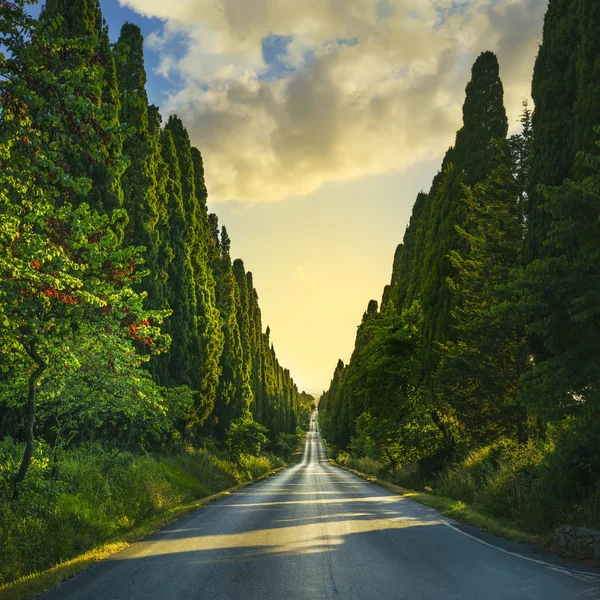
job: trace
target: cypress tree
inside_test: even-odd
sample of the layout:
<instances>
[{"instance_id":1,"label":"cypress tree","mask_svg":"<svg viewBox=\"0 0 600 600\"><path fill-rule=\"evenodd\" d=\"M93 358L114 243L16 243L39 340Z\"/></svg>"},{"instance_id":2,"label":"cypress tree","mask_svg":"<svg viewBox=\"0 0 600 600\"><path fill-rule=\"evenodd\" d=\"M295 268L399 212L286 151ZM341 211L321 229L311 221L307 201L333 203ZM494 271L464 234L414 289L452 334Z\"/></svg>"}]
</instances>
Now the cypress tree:
<instances>
[{"instance_id":1,"label":"cypress tree","mask_svg":"<svg viewBox=\"0 0 600 600\"><path fill-rule=\"evenodd\" d=\"M57 31L62 37L71 38L76 38L88 36L99 36L103 25L103 19L99 0L47 0L41 14L41 18L48 17L53 18L58 16L62 16L62 21L59 26Z\"/></svg>"},{"instance_id":2,"label":"cypress tree","mask_svg":"<svg viewBox=\"0 0 600 600\"><path fill-rule=\"evenodd\" d=\"M576 152L596 153L596 136L593 129L600 123L600 50L600 4L595 0L578 0L575 20L578 30L578 42L576 67L577 81L577 97L574 108L575 122L574 148ZM594 172L587 168L585 161L576 161L574 174L576 179L581 179Z\"/></svg>"},{"instance_id":3,"label":"cypress tree","mask_svg":"<svg viewBox=\"0 0 600 600\"><path fill-rule=\"evenodd\" d=\"M129 222L125 232L125 244L145 247L145 266L151 273L143 280L143 287L148 292L151 305L159 307L161 303L161 285L158 258L160 240L157 226L159 218L157 188L157 174L158 146L152 142L149 126L148 103L146 88L146 76L143 53L143 37L138 26L127 22L122 28L115 50L120 97L120 121L136 128L135 133L127 137L123 145L123 153L129 158L129 165L121 180L124 196L124 204L129 216Z\"/></svg>"},{"instance_id":4,"label":"cypress tree","mask_svg":"<svg viewBox=\"0 0 600 600\"><path fill-rule=\"evenodd\" d=\"M192 320L190 344L191 378L193 387L200 392L200 401L205 408L205 412L210 412L217 401L217 390L220 370L219 361L223 351L224 342L216 295L216 282L209 266L209 247L212 243L206 211L206 190L201 157L198 151L193 151L188 133L180 119L172 114L166 127L172 134L176 146L181 176L181 183L186 219L186 250L192 270L190 312Z\"/></svg>"},{"instance_id":5,"label":"cypress tree","mask_svg":"<svg viewBox=\"0 0 600 600\"><path fill-rule=\"evenodd\" d=\"M218 241L219 254L215 254L211 266L217 285L217 304L222 318L224 342L223 349L220 359L221 376L217 390L215 407L211 417L211 429L216 438L222 440L233 421L250 416L251 393L249 381L245 371L243 350L238 321L238 315L241 310L241 299L236 279L233 274L230 253L230 239L224 226ZM210 221L213 235L217 220L211 215Z\"/></svg>"},{"instance_id":6,"label":"cypress tree","mask_svg":"<svg viewBox=\"0 0 600 600\"><path fill-rule=\"evenodd\" d=\"M507 117L503 103L503 90L496 56L490 52L484 52L477 59L472 70L472 78L467 86L465 102L463 108L463 127L457 133L455 147L449 150L444 161L447 166L437 189L431 200L425 245L426 251L422 268L425 275L421 287L421 295L424 317L423 325L425 369L431 376L437 363L436 344L448 341L450 332L451 312L457 302L448 286L447 279L454 272L448 256L451 251L465 251L465 241L457 231L457 227L467 228L466 206L463 200L463 185L473 185L490 175L497 163L497 141L505 139L508 129Z\"/></svg>"},{"instance_id":7,"label":"cypress tree","mask_svg":"<svg viewBox=\"0 0 600 600\"><path fill-rule=\"evenodd\" d=\"M251 337L250 310L250 305L248 283L243 261L237 258L233 263L232 268L239 292L240 298L239 308L236 316L240 333L243 356L244 378L248 383L250 390L250 400L253 405L254 400L253 395L254 386L253 381L253 361ZM252 404L250 409L254 410Z\"/></svg>"},{"instance_id":8,"label":"cypress tree","mask_svg":"<svg viewBox=\"0 0 600 600\"><path fill-rule=\"evenodd\" d=\"M505 290L512 273L519 265L523 233L523 227L518 180L514 172L515 157L512 144L504 143L500 164L485 181L465 190L467 210L469 215L469 233L460 227L458 231L468 245L464 252L452 251L450 257L455 273L449 283L451 291L460 301L452 311L451 340L440 346L440 364L436 373L436 382L446 400L452 407L465 435L478 444L488 443L499 436L507 436L526 441L526 412L514 403L518 379L525 363L524 326L522 319L512 310L498 310L498 306L505 302L511 304L512 298Z\"/></svg>"},{"instance_id":9,"label":"cypress tree","mask_svg":"<svg viewBox=\"0 0 600 600\"><path fill-rule=\"evenodd\" d=\"M533 136L533 152L527 220L528 226L524 256L525 263L530 262L543 254L543 245L549 225L549 217L539 209L543 199L537 191L538 184L559 185L564 179L572 177L575 152L574 140L575 118L573 110L577 95L576 54L578 37L573 8L578 0L551 0L544 20L543 39L535 64L532 85L532 96L536 107L532 118Z\"/></svg>"},{"instance_id":10,"label":"cypress tree","mask_svg":"<svg viewBox=\"0 0 600 600\"><path fill-rule=\"evenodd\" d=\"M202 212L206 215L207 211L207 200L208 194L205 182L203 160L200 151L196 148L192 146L191 151L192 159L194 167L195 181L194 179L196 193L196 197Z\"/></svg>"},{"instance_id":11,"label":"cypress tree","mask_svg":"<svg viewBox=\"0 0 600 600\"><path fill-rule=\"evenodd\" d=\"M166 298L174 314L167 321L167 331L172 337L170 352L161 359L166 362L165 369L168 384L173 385L185 384L192 386L192 367L190 351L192 343L193 312L194 300L192 283L193 273L187 245L187 219L183 199L179 162L175 145L171 131L166 128L161 131L160 140L162 158L167 169L166 193L168 221L169 249L173 257L167 268L168 281L166 289Z\"/></svg>"},{"instance_id":12,"label":"cypress tree","mask_svg":"<svg viewBox=\"0 0 600 600\"><path fill-rule=\"evenodd\" d=\"M537 260L545 261L563 256L565 250L547 240L557 225L554 221L561 212L555 208L549 211L545 186L559 187L565 180L581 181L591 173L587 162L577 158L579 152L591 152L594 148L593 125L600 123L600 68L598 64L600 13L598 3L593 0L551 0L545 17L542 43L536 61L532 85L535 108L532 119L533 134L530 189L528 197L527 230L523 261L525 265L534 265ZM541 324L546 320L551 320L554 313L568 310L569 299L557 295L552 302L546 297L546 317L535 310L528 328L530 350L536 364L553 359L552 349L553 341L545 337L548 329ZM525 272L532 277L529 285L538 286L536 278L543 275L533 266ZM570 231L575 238L579 234L575 228ZM576 246L578 241L574 239L569 245Z\"/></svg>"},{"instance_id":13,"label":"cypress tree","mask_svg":"<svg viewBox=\"0 0 600 600\"><path fill-rule=\"evenodd\" d=\"M552 216L546 242L548 254L528 265L515 285L530 318L528 331L544 341L544 360L535 360L521 379L520 399L525 404L534 408L544 421L562 419L566 415L580 415L597 424L600 413L600 378L598 367L600 348L598 333L600 326L599 298L600 294L600 254L598 250L600 235L600 151L597 147L595 154L584 155L581 159L591 175L580 181L566 180L559 186L547 186L541 189L545 202L543 208ZM600 137L600 126L595 132Z\"/></svg>"},{"instance_id":14,"label":"cypress tree","mask_svg":"<svg viewBox=\"0 0 600 600\"><path fill-rule=\"evenodd\" d=\"M262 324L261 313L258 301L258 295L254 287L252 273L248 272L246 275L248 294L248 311L250 327L251 364L252 368L250 380L253 398L252 413L255 420L261 424L265 424L264 417L264 396L263 373L264 370L262 348Z\"/></svg>"},{"instance_id":15,"label":"cypress tree","mask_svg":"<svg viewBox=\"0 0 600 600\"><path fill-rule=\"evenodd\" d=\"M402 244L398 246L394 257L392 277L389 289L382 301L382 310L386 310L390 301L398 312L412 304L419 292L419 280L413 277L413 268L419 258L418 249L419 236L424 228L428 205L428 195L422 191L418 195L413 208L409 223L405 232ZM421 271L415 271L420 275Z\"/></svg>"},{"instance_id":16,"label":"cypress tree","mask_svg":"<svg viewBox=\"0 0 600 600\"><path fill-rule=\"evenodd\" d=\"M152 279L155 284L155 295L150 295L149 300L153 308L170 309L169 298L169 276L172 262L175 254L171 246L170 210L170 175L169 168L162 155L162 139L161 125L162 119L158 109L155 105L150 105L147 109L149 142L152 147L155 158L156 204L158 219L155 229L158 243L156 258L156 274L151 275ZM158 384L164 386L173 385L169 372L169 354L164 354L149 363L149 368ZM165 329L171 327L172 317L166 321Z\"/></svg>"}]
</instances>

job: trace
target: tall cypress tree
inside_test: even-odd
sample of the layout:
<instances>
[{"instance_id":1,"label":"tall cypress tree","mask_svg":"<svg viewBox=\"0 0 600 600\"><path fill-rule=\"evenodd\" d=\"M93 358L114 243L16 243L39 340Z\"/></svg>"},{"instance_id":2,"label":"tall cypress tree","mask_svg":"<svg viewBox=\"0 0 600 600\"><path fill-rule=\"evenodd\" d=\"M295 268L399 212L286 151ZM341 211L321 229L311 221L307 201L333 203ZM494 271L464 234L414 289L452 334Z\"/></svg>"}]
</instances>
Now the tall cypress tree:
<instances>
[{"instance_id":1,"label":"tall cypress tree","mask_svg":"<svg viewBox=\"0 0 600 600\"><path fill-rule=\"evenodd\" d=\"M413 276L413 267L419 259L418 248L419 237L425 225L428 205L428 195L422 192L418 195L413 208L409 223L405 232L402 244L398 246L395 254L391 282L389 288L382 301L382 311L386 309L391 302L398 313L404 308L410 306L415 299L419 291L419 279Z\"/></svg>"},{"instance_id":2,"label":"tall cypress tree","mask_svg":"<svg viewBox=\"0 0 600 600\"><path fill-rule=\"evenodd\" d=\"M167 168L166 193L168 220L169 250L172 254L172 259L168 265L167 272L168 278L167 283L166 298L174 314L167 322L167 332L172 336L172 343L168 354L160 359L165 361L164 370L167 379L166 383L172 385L183 384L192 385L192 367L190 351L193 333L193 316L192 309L194 302L192 282L193 272L187 246L187 217L184 206L178 155L171 131L166 128L161 131L160 140L162 158Z\"/></svg>"},{"instance_id":3,"label":"tall cypress tree","mask_svg":"<svg viewBox=\"0 0 600 600\"><path fill-rule=\"evenodd\" d=\"M596 151L593 125L600 123L600 68L598 60L600 21L600 8L595 0L550 0L544 23L543 39L536 62L532 86L532 94L536 105L532 120L533 132L531 179L524 260L526 268L516 282L529 318L528 329L530 352L534 358L529 372L523 375L523 388L531 394L521 393L522 400L541 406L540 415L555 418L582 388L575 375L570 381L569 374L591 365L581 354L573 363L563 344L561 331L575 332L587 317L582 310L581 280L575 284L575 274L588 273L586 286L595 287L588 268L594 261L588 221L596 221L594 192L591 187L597 179L593 156L584 161L579 154L583 152L593 155ZM585 260L580 250L585 244L589 259ZM579 218L574 215L574 206L580 211Z\"/></svg>"},{"instance_id":4,"label":"tall cypress tree","mask_svg":"<svg viewBox=\"0 0 600 600\"><path fill-rule=\"evenodd\" d=\"M190 345L191 377L193 387L199 391L203 405L208 408L214 406L219 375L219 361L223 348L223 337L217 305L215 280L209 266L209 246L211 242L208 219L206 212L206 190L201 158L191 147L189 135L182 122L177 116L171 115L166 127L172 134L176 146L181 176L182 191L186 221L186 251L192 268L190 314L192 319Z\"/></svg>"},{"instance_id":5,"label":"tall cypress tree","mask_svg":"<svg viewBox=\"0 0 600 600\"><path fill-rule=\"evenodd\" d=\"M524 251L524 259L527 264L543 254L543 245L550 222L548 215L539 209L544 200L537 190L539 184L555 185L572 176L575 154L574 141L575 118L573 110L577 95L576 54L578 37L573 8L578 0L550 0L544 23L543 40L535 63L532 86L532 95L535 105L532 123L534 133L531 178L527 216L528 229Z\"/></svg>"},{"instance_id":6,"label":"tall cypress tree","mask_svg":"<svg viewBox=\"0 0 600 600\"><path fill-rule=\"evenodd\" d=\"M233 421L250 416L251 393L249 380L245 372L243 348L238 323L238 315L241 310L241 301L239 289L233 273L230 255L230 240L226 228L222 228L220 237L215 240L216 216L211 215L210 220L213 239L218 246L219 253L214 253L211 265L217 284L217 304L220 311L223 325L224 345L220 360L221 373L214 410L211 416L211 430L218 439L223 439L227 430Z\"/></svg>"},{"instance_id":7,"label":"tall cypress tree","mask_svg":"<svg viewBox=\"0 0 600 600\"><path fill-rule=\"evenodd\" d=\"M450 257L455 273L450 282L450 290L460 300L452 312L451 333L452 340L442 344L440 350L440 364L436 373L436 382L460 423L465 436L478 443L488 443L501 434L526 441L526 413L514 403L518 380L525 363L524 322L513 310L498 311L497 307L504 302L511 304L512 297L505 290L512 273L519 265L523 233L523 227L518 179L515 175L513 145L506 142L503 146L501 163L485 181L465 190L470 230L458 229L468 245L464 252L452 251Z\"/></svg>"},{"instance_id":8,"label":"tall cypress tree","mask_svg":"<svg viewBox=\"0 0 600 600\"><path fill-rule=\"evenodd\" d=\"M157 188L157 177L158 146L152 142L149 126L147 93L143 51L143 37L138 26L127 22L122 28L115 51L120 98L120 121L136 128L135 133L128 136L123 145L123 153L129 158L129 165L121 180L124 196L124 204L129 216L129 221L125 233L125 244L145 247L145 266L151 273L144 279L143 287L149 294L150 303L154 306L161 306L161 285L158 258L160 240L157 226L159 218Z\"/></svg>"},{"instance_id":9,"label":"tall cypress tree","mask_svg":"<svg viewBox=\"0 0 600 600\"><path fill-rule=\"evenodd\" d=\"M170 183L170 170L163 157L162 148L163 135L161 129L162 118L156 105L149 105L148 110L148 128L149 142L152 147L155 158L156 206L158 220L155 229L157 238L159 243L156 256L156 274L151 275L156 287L156 297L150 296L149 300L153 308L170 308L169 299L169 277L172 261L176 257L171 245L170 208L170 194L172 190ZM149 368L160 385L167 386L173 383L169 374L169 354L165 354L149 363ZM166 328L171 327L171 318L166 321Z\"/></svg>"},{"instance_id":10,"label":"tall cypress tree","mask_svg":"<svg viewBox=\"0 0 600 600\"><path fill-rule=\"evenodd\" d=\"M209 255L212 242L207 210L207 191L204 178L204 168L200 151L192 146L191 154L194 171L194 179L195 201L193 208L195 225L194 234L196 241L193 247L192 261L196 285L197 321L197 329L201 346L201 360L199 384L200 392L207 405L214 406L221 371L219 364L224 345L224 338L222 330L222 319L217 305L216 294L216 282L209 264L210 260Z\"/></svg>"},{"instance_id":11,"label":"tall cypress tree","mask_svg":"<svg viewBox=\"0 0 600 600\"><path fill-rule=\"evenodd\" d=\"M260 423L264 424L264 396L263 373L262 334L262 321L260 308L258 302L258 295L254 287L252 272L248 272L246 275L248 294L248 311L250 327L251 362L252 368L250 381L253 397L252 412L254 419Z\"/></svg>"},{"instance_id":12,"label":"tall cypress tree","mask_svg":"<svg viewBox=\"0 0 600 600\"><path fill-rule=\"evenodd\" d=\"M578 28L578 42L576 66L577 84L577 97L574 108L575 122L574 148L576 152L596 153L596 136L593 129L600 124L600 52L600 4L595 0L578 0L575 20ZM581 179L592 172L586 166L585 161L576 161L574 174L577 179Z\"/></svg>"},{"instance_id":13,"label":"tall cypress tree","mask_svg":"<svg viewBox=\"0 0 600 600\"><path fill-rule=\"evenodd\" d=\"M465 250L465 241L457 231L457 227L467 228L467 211L464 199L463 185L471 186L489 176L498 162L497 141L505 139L509 127L503 102L503 87L499 77L499 68L496 56L490 52L484 52L477 59L472 70L472 78L466 89L466 97L463 109L463 127L457 133L455 146L448 152L444 161L447 167L431 200L427 226L426 251L422 268L425 275L421 287L421 296L424 315L423 327L425 359L425 367L430 375L436 368L436 344L448 341L450 333L451 312L457 302L448 285L447 278L454 272L448 256L450 252Z\"/></svg>"},{"instance_id":14,"label":"tall cypress tree","mask_svg":"<svg viewBox=\"0 0 600 600\"><path fill-rule=\"evenodd\" d=\"M243 354L243 360L244 376L249 385L252 404L254 400L253 395L253 362L251 338L250 309L250 305L248 283L243 261L237 258L233 263L232 268L239 292L240 298L240 302L237 314L238 327L240 331L240 335Z\"/></svg>"}]
</instances>

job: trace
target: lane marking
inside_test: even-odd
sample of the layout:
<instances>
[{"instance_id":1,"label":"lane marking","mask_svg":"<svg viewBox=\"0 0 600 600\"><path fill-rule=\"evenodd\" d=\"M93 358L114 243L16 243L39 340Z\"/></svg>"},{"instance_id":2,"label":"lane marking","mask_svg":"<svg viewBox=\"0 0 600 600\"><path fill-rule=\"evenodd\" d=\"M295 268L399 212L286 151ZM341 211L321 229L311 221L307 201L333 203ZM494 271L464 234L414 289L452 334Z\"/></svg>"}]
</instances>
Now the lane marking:
<instances>
[{"instance_id":1,"label":"lane marking","mask_svg":"<svg viewBox=\"0 0 600 600\"><path fill-rule=\"evenodd\" d=\"M542 565L550 569L573 577L580 580L593 583L600 583L600 575L592 573L570 569L556 565L515 552L510 551L488 542L464 531L443 519L442 522L447 526L457 532L478 542L479 543L507 554L521 559ZM444 517L441 513L440 516Z\"/></svg>"},{"instance_id":2,"label":"lane marking","mask_svg":"<svg viewBox=\"0 0 600 600\"><path fill-rule=\"evenodd\" d=\"M481 544L517 558L541 565L556 572L566 575L587 583L597 584L600 583L600 574L598 574L566 568L521 554L517 552L510 551L481 539L460 529L449 522L447 517L436 510L421 504L409 498L405 498L392 492L396 497L398 501L408 501L421 507L428 509L439 516L440 522L448 527L461 534L472 539ZM374 483L345 470L333 465L327 460L327 466L346 475L346 478L358 478L362 483L375 485L381 489L381 487ZM320 436L317 436L318 441L322 442Z\"/></svg>"}]
</instances>

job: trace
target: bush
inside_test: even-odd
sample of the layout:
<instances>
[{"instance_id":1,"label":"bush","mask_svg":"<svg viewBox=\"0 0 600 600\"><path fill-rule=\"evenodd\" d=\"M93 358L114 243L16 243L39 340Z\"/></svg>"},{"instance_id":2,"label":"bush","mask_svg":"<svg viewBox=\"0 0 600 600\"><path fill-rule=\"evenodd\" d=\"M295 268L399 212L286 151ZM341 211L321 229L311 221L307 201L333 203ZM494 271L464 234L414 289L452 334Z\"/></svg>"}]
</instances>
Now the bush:
<instances>
[{"instance_id":1,"label":"bush","mask_svg":"<svg viewBox=\"0 0 600 600\"><path fill-rule=\"evenodd\" d=\"M226 440L225 444L232 458L236 458L246 454L255 456L259 456L262 450L268 442L267 435L268 431L266 427L254 421L246 419L242 419L232 422L226 433Z\"/></svg>"},{"instance_id":2,"label":"bush","mask_svg":"<svg viewBox=\"0 0 600 600\"><path fill-rule=\"evenodd\" d=\"M293 434L280 434L274 446L274 453L282 458L287 462L291 460L298 447L298 436Z\"/></svg>"},{"instance_id":3,"label":"bush","mask_svg":"<svg viewBox=\"0 0 600 600\"><path fill-rule=\"evenodd\" d=\"M338 458L339 463L366 473L382 477L400 486L419 490L432 489L434 493L476 506L492 515L510 521L520 529L539 534L546 534L560 524L570 523L581 526L600 528L600 423L592 419L585 420L570 418L558 426L550 427L546 440L520 444L510 439L500 439L489 445L471 450L460 460L441 469L430 467L435 461L408 464L388 470L375 461L341 453Z\"/></svg>"},{"instance_id":4,"label":"bush","mask_svg":"<svg viewBox=\"0 0 600 600\"><path fill-rule=\"evenodd\" d=\"M347 467L376 477L381 473L385 466L379 461L369 458L364 457L360 458L353 457L352 455L345 453L340 453L336 462Z\"/></svg>"}]
</instances>

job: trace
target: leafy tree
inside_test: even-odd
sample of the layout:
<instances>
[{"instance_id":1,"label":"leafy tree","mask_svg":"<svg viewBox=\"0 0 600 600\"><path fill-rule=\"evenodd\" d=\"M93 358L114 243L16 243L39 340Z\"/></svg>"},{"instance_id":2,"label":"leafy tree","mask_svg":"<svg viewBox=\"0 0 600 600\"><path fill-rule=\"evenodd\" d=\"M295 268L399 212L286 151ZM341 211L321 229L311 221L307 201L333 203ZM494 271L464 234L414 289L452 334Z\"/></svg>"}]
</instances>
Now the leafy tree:
<instances>
[{"instance_id":1,"label":"leafy tree","mask_svg":"<svg viewBox=\"0 0 600 600\"><path fill-rule=\"evenodd\" d=\"M231 455L237 459L243 454L255 456L260 455L261 451L268 443L267 435L267 429L263 426L249 419L241 419L231 422L230 426L226 433L226 445Z\"/></svg>"},{"instance_id":2,"label":"leafy tree","mask_svg":"<svg viewBox=\"0 0 600 600\"><path fill-rule=\"evenodd\" d=\"M89 60L95 55L90 40L66 41L55 37L56 23L47 17L39 24L27 17L21 3L11 6L1 40L8 52L0 57L3 109L0 115L0 211L4 215L0 227L0 271L3 283L0 293L0 342L3 352L21 353L27 370L26 424L24 428L26 448L15 483L15 493L26 475L34 449L34 430L38 389L51 363L76 361L77 348L70 342L84 324L101 332L109 330L117 337L139 340L158 353L166 340L157 327L167 313L146 311L143 306L144 295L134 293L130 286L139 279L140 250L133 248L120 248L115 230L126 215L117 209L111 217L98 215L84 204L75 209L67 199L87 194L92 184L88 178L71 174L63 165L65 157L77 152L86 155L91 163L104 164L109 154L104 139L103 105L98 101L102 88L102 71ZM50 124L59 122L67 124L56 132Z\"/></svg>"},{"instance_id":3,"label":"leafy tree","mask_svg":"<svg viewBox=\"0 0 600 600\"><path fill-rule=\"evenodd\" d=\"M128 337L148 346L154 352L160 352L164 341L157 326L162 320L164 313L146 311L143 307L143 295L136 294L130 287L132 282L137 281L136 267L140 260L140 250L134 248L118 249L118 241L110 227L115 222L91 212L85 203L75 210L68 204L56 211L44 198L48 193L39 188L25 191L40 196L34 205L12 203L4 193L1 197L2 208L6 218L0 229L3 251L0 257L0 269L4 282L0 303L3 325L1 338L3 351L21 351L29 358L26 437L27 445L22 464L16 479L16 485L24 480L33 452L37 390L49 366L61 360L65 366L77 360L76 332L82 323L91 324L87 334L95 337L109 330L116 337Z\"/></svg>"}]
</instances>

